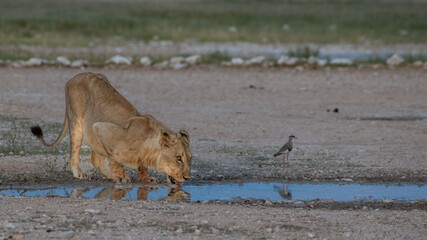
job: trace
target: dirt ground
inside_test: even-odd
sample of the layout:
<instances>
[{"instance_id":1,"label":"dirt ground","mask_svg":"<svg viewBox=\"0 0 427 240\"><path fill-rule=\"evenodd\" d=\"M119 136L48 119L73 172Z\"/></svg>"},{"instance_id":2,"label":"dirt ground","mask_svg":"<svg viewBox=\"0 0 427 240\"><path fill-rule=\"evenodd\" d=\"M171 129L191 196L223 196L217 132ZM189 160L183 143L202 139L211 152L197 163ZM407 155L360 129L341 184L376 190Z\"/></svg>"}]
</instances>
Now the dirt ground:
<instances>
[{"instance_id":1,"label":"dirt ground","mask_svg":"<svg viewBox=\"0 0 427 240\"><path fill-rule=\"evenodd\" d=\"M211 66L202 66L183 70L159 70L135 68L105 68L84 70L104 73L118 90L143 113L149 113L174 130L185 129L189 131L193 156L192 179L187 184L196 184L205 182L259 180L302 181L413 182L424 184L427 180L427 70L412 68L341 68L303 69L227 68ZM6 197L0 195L0 238L10 237L32 239L60 238L87 239L179 239L183 238L216 239L220 238L233 239L312 239L423 239L427 237L425 219L427 218L425 201L409 203L409 207L398 203L391 203L400 207L389 208L367 203L365 207L349 203L343 207L317 207L305 202L283 206L267 202L203 202L195 203L81 199ZM0 68L0 116L15 117L36 124L40 122L61 123L64 117L64 86L66 81L82 70L44 67L26 69ZM0 186L73 181L83 185L85 181L74 181L66 168L67 150L54 154L36 154L24 148L20 155L4 153L0 157ZM280 158L273 158L272 154L282 146L291 134L297 136L290 158L290 166L284 169ZM82 154L82 169L93 176L91 181L105 181L91 166L89 154ZM28 136L24 135L27 145L37 145L38 141L28 132ZM58 135L58 130L47 137L53 140ZM3 119L0 128L4 130L8 126ZM163 176L154 173L163 185ZM136 181L135 173L130 176Z\"/></svg>"}]
</instances>

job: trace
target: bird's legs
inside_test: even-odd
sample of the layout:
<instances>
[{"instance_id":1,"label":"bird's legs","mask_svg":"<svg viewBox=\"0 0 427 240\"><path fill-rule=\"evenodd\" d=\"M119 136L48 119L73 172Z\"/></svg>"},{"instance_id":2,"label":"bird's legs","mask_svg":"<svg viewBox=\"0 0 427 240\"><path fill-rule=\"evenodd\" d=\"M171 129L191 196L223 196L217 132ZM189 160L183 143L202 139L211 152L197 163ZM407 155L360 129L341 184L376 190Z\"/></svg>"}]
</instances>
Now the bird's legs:
<instances>
[{"instance_id":1,"label":"bird's legs","mask_svg":"<svg viewBox=\"0 0 427 240\"><path fill-rule=\"evenodd\" d=\"M288 153L286 155L288 167L289 167L289 164Z\"/></svg>"},{"instance_id":2,"label":"bird's legs","mask_svg":"<svg viewBox=\"0 0 427 240\"><path fill-rule=\"evenodd\" d=\"M286 163L285 160L285 155L283 155L283 167L285 168Z\"/></svg>"}]
</instances>

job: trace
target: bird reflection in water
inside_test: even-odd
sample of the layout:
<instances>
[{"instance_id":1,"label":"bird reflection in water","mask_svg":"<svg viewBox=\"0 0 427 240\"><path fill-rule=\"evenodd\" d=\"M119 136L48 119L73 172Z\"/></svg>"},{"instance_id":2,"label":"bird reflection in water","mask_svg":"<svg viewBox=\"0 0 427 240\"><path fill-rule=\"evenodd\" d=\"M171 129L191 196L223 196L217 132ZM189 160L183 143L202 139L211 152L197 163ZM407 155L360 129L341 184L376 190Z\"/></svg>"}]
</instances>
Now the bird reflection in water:
<instances>
[{"instance_id":1,"label":"bird reflection in water","mask_svg":"<svg viewBox=\"0 0 427 240\"><path fill-rule=\"evenodd\" d=\"M288 188L288 184L283 184L282 187L278 186L275 185L274 188L283 198L285 200L292 200L292 194L290 190Z\"/></svg>"},{"instance_id":2,"label":"bird reflection in water","mask_svg":"<svg viewBox=\"0 0 427 240\"><path fill-rule=\"evenodd\" d=\"M94 198L106 199L117 200L125 199L125 197L133 188L108 187L104 188L95 195ZM176 201L190 201L191 195L183 190L180 186L176 188L168 188L168 192L166 197L157 200ZM150 192L156 191L159 189L156 187L152 187L145 186L141 187L138 187L137 192L137 200L147 200ZM70 194L70 197L76 197L74 198L83 197L81 196L91 190L90 188L74 188Z\"/></svg>"}]
</instances>

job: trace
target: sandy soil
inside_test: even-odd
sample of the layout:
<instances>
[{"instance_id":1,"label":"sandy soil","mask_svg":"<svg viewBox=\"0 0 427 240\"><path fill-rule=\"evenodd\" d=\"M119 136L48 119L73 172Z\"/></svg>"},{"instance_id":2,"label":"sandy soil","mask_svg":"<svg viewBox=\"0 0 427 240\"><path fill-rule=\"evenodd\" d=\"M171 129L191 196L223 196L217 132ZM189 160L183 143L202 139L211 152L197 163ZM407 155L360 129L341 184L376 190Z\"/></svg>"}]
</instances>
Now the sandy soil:
<instances>
[{"instance_id":1,"label":"sandy soil","mask_svg":"<svg viewBox=\"0 0 427 240\"><path fill-rule=\"evenodd\" d=\"M303 70L289 69L238 69L203 66L179 71L131 68L86 69L91 71L104 73L115 87L143 113L149 113L173 129L188 129L191 139L191 147L194 157L192 183L223 180L254 180L367 181L393 181L426 183L427 179L426 159L427 155L427 70L402 68L394 69L348 68ZM103 200L41 198L17 198L1 197L0 237L23 234L27 238L137 238L143 235L147 238L274 238L365 239L370 238L425 239L426 202L421 202L422 207L392 209L374 208L344 210L328 208L282 207L265 203L258 205L206 203L135 202ZM64 83L80 71L66 68L38 68L24 69L0 68L0 115L28 118L32 121L62 122L64 115ZM74 181L68 172L61 171L66 164L67 153L56 155L34 155L24 151L21 156L0 156L0 182L3 186L23 182ZM290 167L282 168L281 159L270 156L288 140L290 134L296 135L295 148L290 155ZM101 176L93 171L88 155L82 155L82 168L93 176L93 181L103 181ZM55 162L54 166L47 171L45 162ZM35 138L29 144L38 144Z\"/></svg>"}]
</instances>

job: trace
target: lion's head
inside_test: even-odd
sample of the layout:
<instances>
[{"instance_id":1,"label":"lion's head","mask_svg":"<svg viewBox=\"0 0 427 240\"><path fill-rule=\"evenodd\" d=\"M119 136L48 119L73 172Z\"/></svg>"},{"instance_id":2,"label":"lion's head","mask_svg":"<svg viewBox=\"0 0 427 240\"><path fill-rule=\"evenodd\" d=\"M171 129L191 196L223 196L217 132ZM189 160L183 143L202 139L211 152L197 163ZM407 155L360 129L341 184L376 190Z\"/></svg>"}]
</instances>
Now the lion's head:
<instances>
[{"instance_id":1,"label":"lion's head","mask_svg":"<svg viewBox=\"0 0 427 240\"><path fill-rule=\"evenodd\" d=\"M181 130L177 133L171 132L172 131L161 130L159 134L159 141L161 149L159 156L157 159L156 166L158 171L166 173L171 183L179 185L186 180L189 180L191 177L191 173L190 168L192 155L189 149L189 141L190 141L188 132L184 130Z\"/></svg>"}]
</instances>

